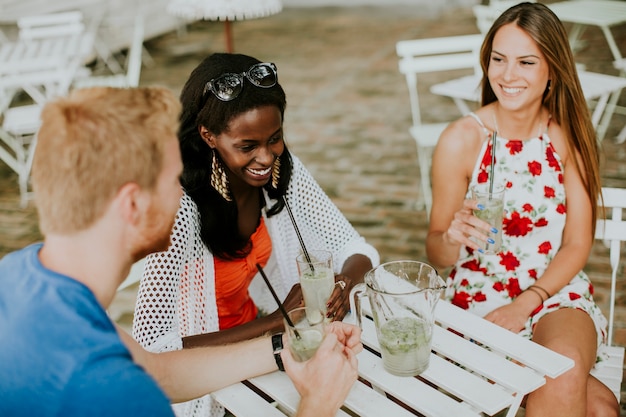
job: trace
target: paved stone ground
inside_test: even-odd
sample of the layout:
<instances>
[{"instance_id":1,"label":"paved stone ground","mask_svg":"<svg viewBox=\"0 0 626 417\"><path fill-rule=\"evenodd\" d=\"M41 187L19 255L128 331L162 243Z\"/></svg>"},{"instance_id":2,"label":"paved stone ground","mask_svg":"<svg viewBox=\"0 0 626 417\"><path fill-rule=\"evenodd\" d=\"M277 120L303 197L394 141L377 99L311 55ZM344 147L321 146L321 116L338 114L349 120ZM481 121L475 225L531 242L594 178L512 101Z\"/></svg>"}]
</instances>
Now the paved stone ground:
<instances>
[{"instance_id":1,"label":"paved stone ground","mask_svg":"<svg viewBox=\"0 0 626 417\"><path fill-rule=\"evenodd\" d=\"M416 208L419 174L414 143L407 131L410 123L410 112L405 80L398 72L395 44L398 40L463 34L478 32L469 7L439 9L435 6L392 6L388 7L314 8L286 8L282 13L264 19L238 22L233 25L235 50L277 63L281 83L287 92L288 102L285 125L286 137L291 150L301 158L324 188L359 231L380 250L383 261L402 259L425 259L424 244L428 221L424 212ZM191 71L206 54L224 49L223 29L220 23L197 22L188 26L188 33L182 36L172 33L146 42L155 64L142 70L141 84L164 84L178 92ZM40 239L33 204L24 210L20 209L16 177L4 164L0 164L0 255ZM618 145L612 140L626 122L626 115L615 114L603 145L603 182L605 186L626 187L626 144ZM585 45L577 54L577 60L587 65L588 70L617 74L611 64L611 57L601 32L590 27L584 34ZM422 78L424 121L444 121L459 117L459 112L450 99L428 95L428 85L443 77L434 75ZM610 271L606 248L596 243L587 268L596 286L596 296L603 309L607 311ZM620 283L618 289L616 342L626 346L626 284ZM130 322L134 295L131 289L120 294L113 307L127 326ZM626 45L626 26L615 31L618 45ZM622 94L619 105L626 106L626 97ZM449 73L446 78L463 74Z\"/></svg>"}]
</instances>

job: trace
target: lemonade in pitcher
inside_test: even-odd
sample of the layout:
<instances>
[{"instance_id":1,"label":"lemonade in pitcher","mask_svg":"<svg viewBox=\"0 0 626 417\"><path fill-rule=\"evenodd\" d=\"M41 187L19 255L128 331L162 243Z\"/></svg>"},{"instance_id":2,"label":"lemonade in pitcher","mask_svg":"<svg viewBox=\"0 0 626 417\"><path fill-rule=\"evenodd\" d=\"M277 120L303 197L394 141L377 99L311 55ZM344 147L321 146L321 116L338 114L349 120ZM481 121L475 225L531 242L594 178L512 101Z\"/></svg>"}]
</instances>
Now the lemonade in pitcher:
<instances>
[{"instance_id":1,"label":"lemonade in pitcher","mask_svg":"<svg viewBox=\"0 0 626 417\"><path fill-rule=\"evenodd\" d=\"M423 321L416 318L406 317L392 319L388 321L380 328L378 337L381 351L384 368L389 372L395 375L402 376L412 376L421 373L428 367L431 350L431 346L432 334L429 326Z\"/></svg>"}]
</instances>

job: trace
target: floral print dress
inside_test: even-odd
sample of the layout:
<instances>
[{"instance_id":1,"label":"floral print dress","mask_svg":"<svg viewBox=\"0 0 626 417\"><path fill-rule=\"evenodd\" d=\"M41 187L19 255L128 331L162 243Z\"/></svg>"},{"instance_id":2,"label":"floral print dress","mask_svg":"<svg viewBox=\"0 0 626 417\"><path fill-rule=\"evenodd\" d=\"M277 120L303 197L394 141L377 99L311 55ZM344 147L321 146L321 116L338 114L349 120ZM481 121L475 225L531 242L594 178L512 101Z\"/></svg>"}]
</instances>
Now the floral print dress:
<instances>
[{"instance_id":1,"label":"floral print dress","mask_svg":"<svg viewBox=\"0 0 626 417\"><path fill-rule=\"evenodd\" d=\"M495 254L482 254L467 247L461 247L459 259L449 275L445 297L457 306L482 316L497 308L508 304L538 279L559 250L567 213L566 195L563 180L563 165L548 136L547 129L537 137L525 140L497 138L495 154L494 181L505 185L505 194L502 244L500 252ZM525 327L520 334L526 337L532 337L533 326L543 315L561 308L576 308L587 312L594 321L598 337L598 346L606 342L607 321L593 299L593 286L585 273L581 270L567 285L537 308L527 321ZM469 186L489 181L492 146L489 140L484 140ZM479 118L472 112L472 117L482 126L487 139L492 135Z\"/></svg>"}]
</instances>

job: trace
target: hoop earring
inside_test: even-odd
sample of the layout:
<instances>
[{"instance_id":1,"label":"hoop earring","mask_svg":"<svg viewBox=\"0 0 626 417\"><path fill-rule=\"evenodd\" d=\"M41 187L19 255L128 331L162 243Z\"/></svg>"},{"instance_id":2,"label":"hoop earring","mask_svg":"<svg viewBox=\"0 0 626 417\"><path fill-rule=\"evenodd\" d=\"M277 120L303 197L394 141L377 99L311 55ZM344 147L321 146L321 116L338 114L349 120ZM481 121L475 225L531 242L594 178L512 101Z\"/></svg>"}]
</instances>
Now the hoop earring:
<instances>
[{"instance_id":1,"label":"hoop earring","mask_svg":"<svg viewBox=\"0 0 626 417\"><path fill-rule=\"evenodd\" d=\"M218 161L216 154L216 150L213 150L212 162L211 185L227 202L231 202L232 200L229 189L229 182L223 167L220 161Z\"/></svg>"},{"instance_id":2,"label":"hoop earring","mask_svg":"<svg viewBox=\"0 0 626 417\"><path fill-rule=\"evenodd\" d=\"M280 167L281 163L279 157L277 157L274 162L273 164L271 178L271 184L274 189L278 189L278 185L280 177Z\"/></svg>"}]
</instances>

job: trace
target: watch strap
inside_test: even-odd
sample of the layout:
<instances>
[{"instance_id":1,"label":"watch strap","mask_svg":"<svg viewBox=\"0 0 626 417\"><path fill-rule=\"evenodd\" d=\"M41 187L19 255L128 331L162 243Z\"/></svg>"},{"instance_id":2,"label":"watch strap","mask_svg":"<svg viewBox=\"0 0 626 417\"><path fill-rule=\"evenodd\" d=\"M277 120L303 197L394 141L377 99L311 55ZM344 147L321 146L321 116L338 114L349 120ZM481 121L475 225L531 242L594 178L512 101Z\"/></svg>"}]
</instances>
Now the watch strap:
<instances>
[{"instance_id":1,"label":"watch strap","mask_svg":"<svg viewBox=\"0 0 626 417\"><path fill-rule=\"evenodd\" d=\"M280 353L283 349L283 338L282 340L283 333L279 333L272 335L271 339L274 358L276 362L277 366L280 371L285 371L285 370Z\"/></svg>"}]
</instances>

